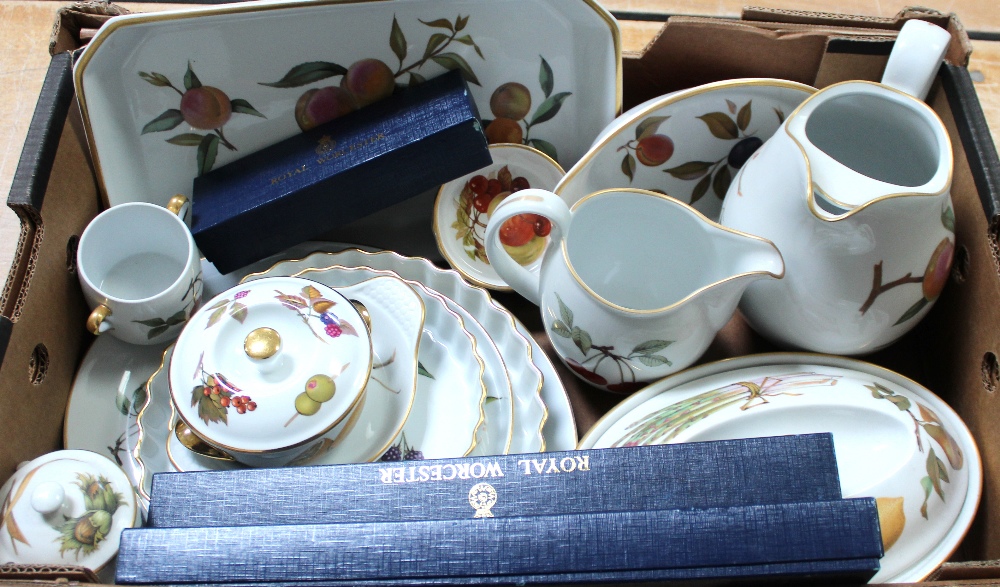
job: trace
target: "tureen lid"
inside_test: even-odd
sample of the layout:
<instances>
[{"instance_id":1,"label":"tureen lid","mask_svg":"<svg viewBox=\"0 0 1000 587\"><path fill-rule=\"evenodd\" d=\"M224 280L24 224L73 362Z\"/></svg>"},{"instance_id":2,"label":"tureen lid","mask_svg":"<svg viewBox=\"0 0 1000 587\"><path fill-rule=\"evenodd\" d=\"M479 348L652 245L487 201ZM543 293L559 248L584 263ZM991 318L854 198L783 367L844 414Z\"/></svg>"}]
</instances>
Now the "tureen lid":
<instances>
[{"instance_id":1,"label":"tureen lid","mask_svg":"<svg viewBox=\"0 0 1000 587\"><path fill-rule=\"evenodd\" d=\"M216 296L193 315L178 339L169 366L170 395L182 418L197 435L221 449L247 453L261 453L291 448L324 434L349 414L361 396L372 366L372 344L364 319L353 303L334 289L306 279L274 276L239 285Z\"/></svg>"},{"instance_id":2,"label":"tureen lid","mask_svg":"<svg viewBox=\"0 0 1000 587\"><path fill-rule=\"evenodd\" d=\"M79 565L98 571L117 554L121 530L138 525L138 509L135 495L124 471L104 456L86 450L64 450L47 454L22 465L0 490L0 564L9 563L35 565Z\"/></svg>"}]
</instances>

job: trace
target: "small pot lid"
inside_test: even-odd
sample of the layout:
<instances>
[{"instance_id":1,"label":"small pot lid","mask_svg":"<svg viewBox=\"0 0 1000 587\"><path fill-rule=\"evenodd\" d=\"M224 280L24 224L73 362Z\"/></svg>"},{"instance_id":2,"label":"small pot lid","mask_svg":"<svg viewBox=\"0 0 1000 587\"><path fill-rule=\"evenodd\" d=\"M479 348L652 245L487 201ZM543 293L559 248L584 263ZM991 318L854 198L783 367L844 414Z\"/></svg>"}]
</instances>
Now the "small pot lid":
<instances>
[{"instance_id":1,"label":"small pot lid","mask_svg":"<svg viewBox=\"0 0 1000 587\"><path fill-rule=\"evenodd\" d=\"M64 450L47 454L22 465L0 490L0 564L51 565L80 565L97 572L118 553L121 530L139 525L138 508L134 492L124 471L104 456L86 450Z\"/></svg>"},{"instance_id":2,"label":"small pot lid","mask_svg":"<svg viewBox=\"0 0 1000 587\"><path fill-rule=\"evenodd\" d=\"M307 279L274 276L239 285L216 296L195 313L178 338L169 367L170 394L182 418L196 434L220 449L246 453L263 453L292 448L324 434L349 414L362 394L372 366L372 346L368 328L357 306L334 289Z\"/></svg>"}]
</instances>

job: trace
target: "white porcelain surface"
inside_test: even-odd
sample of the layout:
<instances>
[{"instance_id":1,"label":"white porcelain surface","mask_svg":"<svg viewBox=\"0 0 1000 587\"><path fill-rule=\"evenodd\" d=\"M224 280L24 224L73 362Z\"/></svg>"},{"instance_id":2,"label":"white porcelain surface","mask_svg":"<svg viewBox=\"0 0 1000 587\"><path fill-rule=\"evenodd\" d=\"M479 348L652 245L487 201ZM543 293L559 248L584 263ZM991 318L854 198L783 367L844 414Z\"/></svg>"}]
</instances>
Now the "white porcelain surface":
<instances>
[{"instance_id":1,"label":"white porcelain surface","mask_svg":"<svg viewBox=\"0 0 1000 587\"><path fill-rule=\"evenodd\" d=\"M515 290L540 308L546 332L560 358L584 381L616 393L631 393L647 382L677 371L695 362L730 318L745 287L755 280L780 278L784 271L780 252L767 240L721 227L679 200L651 192L632 189L607 190L585 197L569 208L557 194L529 188L512 194L497 207L488 223L486 245L495 269ZM506 218L525 213L539 214L552 220L552 245L543 259L540 273L531 273L516 263L499 244L498 235Z\"/></svg>"},{"instance_id":2,"label":"white porcelain surface","mask_svg":"<svg viewBox=\"0 0 1000 587\"><path fill-rule=\"evenodd\" d=\"M547 357L521 323L493 300L485 290L470 285L455 271L442 270L425 259L405 257L392 252L368 252L355 248L311 242L312 249L319 251L296 260L279 261L276 265L264 268L260 274L265 275L280 267L283 271L295 271L310 267L325 267L333 264L391 271L406 279L417 281L462 306L480 323L501 352L513 390L514 400L514 429L510 452L519 453L547 450L571 450L576 444L577 434L569 401L559 379Z\"/></svg>"},{"instance_id":3,"label":"white porcelain surface","mask_svg":"<svg viewBox=\"0 0 1000 587\"><path fill-rule=\"evenodd\" d=\"M0 489L0 564L45 565L57 566L78 565L98 572L117 555L121 530L140 524L139 510L135 495L124 471L108 458L93 452L82 450L64 450L49 453L21 465L11 478Z\"/></svg>"},{"instance_id":4,"label":"white porcelain surface","mask_svg":"<svg viewBox=\"0 0 1000 587\"><path fill-rule=\"evenodd\" d=\"M161 203L175 192L191 196L191 181L201 171L214 168L299 132L294 109L305 91L339 85L346 70L360 59L378 59L385 63L400 86L456 68L463 69L482 117L488 122L502 115L524 118L517 121L522 141L548 152L565 165L572 165L586 150L592 140L621 110L621 49L617 22L592 0L507 0L451 0L434 3L412 0L388 2L253 2L117 17L102 27L76 63L74 81L101 184L111 205L137 200ZM491 98L513 84L530 96L530 102L493 112ZM195 97L201 97L206 106L197 108ZM186 97L193 88L203 95Z\"/></svg>"},{"instance_id":5,"label":"white porcelain surface","mask_svg":"<svg viewBox=\"0 0 1000 587\"><path fill-rule=\"evenodd\" d=\"M90 222L80 237L76 259L79 281L87 304L93 311L86 327L96 334L106 333L128 343L146 345L166 343L177 337L186 321L197 308L202 292L202 281L198 250L187 226L174 212L153 204L135 202L117 209L104 211ZM102 321L95 318L98 307L108 312Z\"/></svg>"},{"instance_id":6,"label":"white porcelain surface","mask_svg":"<svg viewBox=\"0 0 1000 587\"><path fill-rule=\"evenodd\" d=\"M379 277L352 286L340 288L344 294L365 304L372 318L375 360L373 370L361 404L344 433L335 440L325 441L291 464L298 465L331 464L374 461L383 454L399 434L413 407L418 367L417 353L423 322L423 314L409 311L398 301L406 294L422 307L420 297L401 280L389 277ZM169 397L169 391L165 374L162 369L151 376L148 383L149 401L138 417L142 433L137 449L140 474L138 491L147 497L152 474L159 472L235 468L240 464L195 455L177 442L172 429L177 418ZM168 349L164 361L166 365L172 349Z\"/></svg>"},{"instance_id":7,"label":"white porcelain surface","mask_svg":"<svg viewBox=\"0 0 1000 587\"><path fill-rule=\"evenodd\" d=\"M523 178L529 187L552 190L565 173L558 163L539 151L519 144L496 144L489 148L494 163L490 165L444 184L439 189L434 207L434 231L439 250L451 266L474 285L504 291L511 289L492 268L486 254L484 241L485 229L489 216L489 208L480 211L477 196L469 180L479 175L488 180L497 180L497 193L490 198L480 195L482 204L487 205L494 200L499 202L515 189L511 185L512 180ZM548 240L547 236L533 235L528 242L515 248L514 253L529 270L537 270L541 256Z\"/></svg>"},{"instance_id":8,"label":"white porcelain surface","mask_svg":"<svg viewBox=\"0 0 1000 587\"><path fill-rule=\"evenodd\" d=\"M844 497L877 497L886 553L872 582L910 583L922 580L950 556L968 529L977 507L982 487L982 468L977 447L969 430L949 406L930 391L896 373L868 363L833 356L777 353L744 357L702 365L661 380L622 402L601 419L582 440L579 448L590 448L703 441L761 436L832 432Z\"/></svg>"},{"instance_id":9,"label":"white porcelain surface","mask_svg":"<svg viewBox=\"0 0 1000 587\"><path fill-rule=\"evenodd\" d=\"M732 178L752 151L776 131L783 121L803 100L817 90L809 86L784 80L760 78L748 78L715 82L654 98L627 111L600 133L587 153L570 168L554 190L570 204L593 192L605 189L629 187L658 191L690 204L711 219L717 219L722 202Z\"/></svg>"}]
</instances>

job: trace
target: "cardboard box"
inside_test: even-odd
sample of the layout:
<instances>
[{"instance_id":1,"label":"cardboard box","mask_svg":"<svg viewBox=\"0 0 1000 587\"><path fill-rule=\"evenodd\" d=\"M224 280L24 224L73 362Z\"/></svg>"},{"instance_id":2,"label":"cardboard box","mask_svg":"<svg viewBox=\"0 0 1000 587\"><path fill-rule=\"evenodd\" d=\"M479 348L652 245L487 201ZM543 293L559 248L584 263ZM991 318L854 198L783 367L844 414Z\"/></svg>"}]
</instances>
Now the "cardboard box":
<instances>
[{"instance_id":1,"label":"cardboard box","mask_svg":"<svg viewBox=\"0 0 1000 587\"><path fill-rule=\"evenodd\" d=\"M662 93L711 81L735 77L779 77L822 87L844 79L879 79L895 33L906 18L923 18L947 27L954 39L928 100L949 129L955 154L953 195L957 229L957 254L952 278L932 312L918 327L889 349L865 358L916 380L948 401L962 416L978 440L986 479L977 519L952 561L930 578L960 580L1000 578L1000 533L992 530L1000 521L1000 403L996 390L1000 380L1000 263L998 259L1000 220L1000 164L966 67L970 47L962 26L954 17L920 9L906 10L890 19L749 9L740 20L672 17L642 54L625 54L623 67L625 108ZM8 202L23 220L18 252L0 301L0 481L7 479L19 462L61 447L63 414L75 370L91 339L82 326L87 313L72 265L75 240L101 205L72 88L70 51L80 46L79 32L102 21L102 16L68 11L54 35L53 57ZM585 387L559 365L582 432L622 398ZM720 334L702 361L772 349L752 333L738 316ZM546 349L537 309L513 294L495 296L522 318ZM429 227L410 243L380 241L386 235L372 233L364 244L393 247L409 254L434 248ZM9 568L0 572L0 579L29 577ZM347 233L356 241L365 234Z\"/></svg>"}]
</instances>

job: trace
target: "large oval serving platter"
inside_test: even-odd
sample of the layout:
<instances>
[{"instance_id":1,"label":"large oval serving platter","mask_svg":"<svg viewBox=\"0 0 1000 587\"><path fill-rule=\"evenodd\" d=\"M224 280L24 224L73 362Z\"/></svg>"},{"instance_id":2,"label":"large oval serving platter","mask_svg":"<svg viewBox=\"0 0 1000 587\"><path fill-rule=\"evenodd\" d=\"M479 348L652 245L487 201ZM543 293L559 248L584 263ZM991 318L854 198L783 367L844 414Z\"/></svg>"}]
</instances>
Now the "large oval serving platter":
<instances>
[{"instance_id":1,"label":"large oval serving platter","mask_svg":"<svg viewBox=\"0 0 1000 587\"><path fill-rule=\"evenodd\" d=\"M600 448L826 432L832 432L844 497L876 497L886 551L873 582L907 583L923 580L951 555L966 533L977 508L981 492L982 470L978 449L968 428L945 402L915 382L883 368L857 360L813 354L777 353L749 356L706 364L665 378L625 400L594 425L580 443L580 448Z\"/></svg>"},{"instance_id":2,"label":"large oval serving platter","mask_svg":"<svg viewBox=\"0 0 1000 587\"><path fill-rule=\"evenodd\" d=\"M192 178L300 132L295 107L308 91L339 84L352 63L377 58L388 66L397 87L429 79L449 69L461 69L485 123L500 118L520 128L521 141L547 153L567 168L577 161L621 109L621 38L616 20L593 0L410 0L345 2L322 0L252 2L116 17L104 25L80 56L73 76L99 181L109 205L138 200L164 204L175 192L191 197ZM508 105L491 108L491 99L496 91Z\"/></svg>"}]
</instances>

